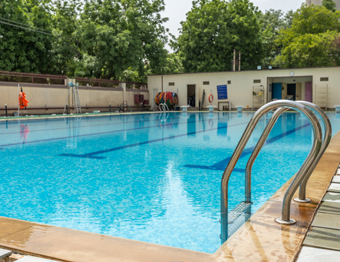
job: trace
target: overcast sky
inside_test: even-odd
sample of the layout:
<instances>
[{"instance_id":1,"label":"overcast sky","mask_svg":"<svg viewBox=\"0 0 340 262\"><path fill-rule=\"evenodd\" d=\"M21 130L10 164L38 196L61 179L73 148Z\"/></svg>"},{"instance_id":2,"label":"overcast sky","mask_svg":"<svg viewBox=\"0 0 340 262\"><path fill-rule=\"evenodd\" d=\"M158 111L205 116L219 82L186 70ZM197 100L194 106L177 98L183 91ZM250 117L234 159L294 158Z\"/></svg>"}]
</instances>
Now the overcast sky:
<instances>
[{"instance_id":1,"label":"overcast sky","mask_svg":"<svg viewBox=\"0 0 340 262\"><path fill-rule=\"evenodd\" d=\"M164 0L165 4L165 11L163 14L164 17L168 17L169 21L164 25L171 30L169 31L177 37L178 35L178 28L180 28L180 22L186 20L186 13L191 10L192 4L192 0ZM294 10L298 9L305 0L251 0L255 6L258 6L261 11L272 9L280 9L286 12L286 11L290 10ZM166 48L170 50L169 47Z\"/></svg>"}]
</instances>

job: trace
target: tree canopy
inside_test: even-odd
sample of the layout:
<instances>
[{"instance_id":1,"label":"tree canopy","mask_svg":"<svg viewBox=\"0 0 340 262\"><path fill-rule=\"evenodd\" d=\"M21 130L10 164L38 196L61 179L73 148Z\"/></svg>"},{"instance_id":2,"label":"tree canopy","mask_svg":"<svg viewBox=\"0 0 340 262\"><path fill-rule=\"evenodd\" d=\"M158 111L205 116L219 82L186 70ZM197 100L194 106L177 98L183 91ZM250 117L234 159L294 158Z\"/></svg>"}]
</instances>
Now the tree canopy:
<instances>
[{"instance_id":1,"label":"tree canopy","mask_svg":"<svg viewBox=\"0 0 340 262\"><path fill-rule=\"evenodd\" d=\"M165 7L164 0L7 0L0 2L0 70L40 73L65 74L71 77L76 76L146 82L146 74L166 74L190 72L232 71L233 50L242 51L242 70L255 69L257 65L283 67L308 67L340 65L340 12L336 10L334 0L323 0L323 6L303 6L295 12L284 13L280 10L269 10L262 13L248 0L194 0L191 11L187 13L185 21L181 23L180 34L177 40L174 36L170 44L176 52L170 54L165 48L169 33L164 24L168 19L161 16Z\"/></svg>"},{"instance_id":2,"label":"tree canopy","mask_svg":"<svg viewBox=\"0 0 340 262\"><path fill-rule=\"evenodd\" d=\"M273 65L275 59L281 52L281 45L277 41L281 30L287 29L291 27L292 23L293 15L293 11L286 12L286 14L280 10L271 9L259 15L262 26L261 30L262 32L262 44L264 52L262 63L263 66Z\"/></svg>"},{"instance_id":3,"label":"tree canopy","mask_svg":"<svg viewBox=\"0 0 340 262\"><path fill-rule=\"evenodd\" d=\"M315 6L313 5L309 7L303 6L294 14L293 19L292 27L281 31L278 41L278 43L282 45L282 53L277 57L275 62L282 67L288 68L295 67L311 67L332 66L339 65L339 57L340 51L337 46L336 42L340 35L340 11L333 12L322 6Z\"/></svg>"},{"instance_id":4,"label":"tree canopy","mask_svg":"<svg viewBox=\"0 0 340 262\"><path fill-rule=\"evenodd\" d=\"M44 1L32 0L9 0L0 2L0 16L1 20L0 29L0 70L30 72L36 72L47 71L49 66L48 64L51 57L50 51L52 47L52 39L51 16L48 5ZM28 31L21 28L26 25L30 25L31 30ZM14 26L9 25L12 20L16 22Z\"/></svg>"},{"instance_id":5,"label":"tree canopy","mask_svg":"<svg viewBox=\"0 0 340 262\"><path fill-rule=\"evenodd\" d=\"M153 72L160 73L167 58L165 47L167 40L167 32L163 25L168 19L161 16L164 6L164 0L72 0L68 1L62 0L9 0L0 2L0 18L2 22L0 26L1 43L0 48L0 70L45 73L67 74L71 76L80 76L104 78L124 78L123 71L128 70L136 71L139 76L144 78L147 63ZM21 23L24 28L16 27L12 23ZM32 31L35 27L44 33ZM11 25L5 25L5 18Z\"/></svg>"},{"instance_id":6,"label":"tree canopy","mask_svg":"<svg viewBox=\"0 0 340 262\"><path fill-rule=\"evenodd\" d=\"M322 5L326 8L334 12L336 11L336 3L332 0L322 0Z\"/></svg>"},{"instance_id":7,"label":"tree canopy","mask_svg":"<svg viewBox=\"0 0 340 262\"><path fill-rule=\"evenodd\" d=\"M205 72L230 70L233 57L233 50L235 49L242 52L242 69L249 69L254 68L260 61L262 57L261 33L261 26L259 21L257 8L247 0L232 0L228 2L224 0L195 0L193 4L192 10L187 13L186 21L181 23L180 35L177 43L173 46L179 53L183 60L183 67L186 72Z\"/></svg>"}]
</instances>

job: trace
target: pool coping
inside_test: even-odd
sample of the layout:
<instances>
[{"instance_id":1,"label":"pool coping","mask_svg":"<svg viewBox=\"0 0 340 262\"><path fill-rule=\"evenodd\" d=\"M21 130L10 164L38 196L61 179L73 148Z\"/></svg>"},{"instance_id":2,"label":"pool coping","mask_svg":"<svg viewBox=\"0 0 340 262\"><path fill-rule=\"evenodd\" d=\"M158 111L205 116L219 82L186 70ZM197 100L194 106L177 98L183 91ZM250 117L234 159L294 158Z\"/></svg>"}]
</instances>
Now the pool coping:
<instances>
[{"instance_id":1,"label":"pool coping","mask_svg":"<svg viewBox=\"0 0 340 262\"><path fill-rule=\"evenodd\" d=\"M313 203L301 204L292 201L291 209L292 217L298 221L295 225L283 226L274 222L275 218L280 217L283 196L291 181L286 182L255 214L213 254L199 252L126 239L53 226L4 217L0 217L0 247L9 249L20 253L64 261L89 261L112 262L116 261L137 262L186 261L191 262L210 261L214 262L233 261L247 261L251 260L258 261L293 261L298 253L317 208L323 197L339 164L340 156L340 131L332 139L329 146L312 175L307 187L307 195Z\"/></svg>"}]
</instances>

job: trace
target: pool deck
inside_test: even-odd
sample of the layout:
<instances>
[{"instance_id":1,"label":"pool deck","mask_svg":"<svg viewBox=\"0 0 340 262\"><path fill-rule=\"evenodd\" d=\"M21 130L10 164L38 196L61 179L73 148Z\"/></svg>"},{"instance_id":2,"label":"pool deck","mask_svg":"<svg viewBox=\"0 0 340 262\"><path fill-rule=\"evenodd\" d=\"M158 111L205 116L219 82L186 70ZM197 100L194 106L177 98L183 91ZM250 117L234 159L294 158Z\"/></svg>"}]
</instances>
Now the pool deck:
<instances>
[{"instance_id":1,"label":"pool deck","mask_svg":"<svg viewBox=\"0 0 340 262\"><path fill-rule=\"evenodd\" d=\"M327 150L310 178L307 188L307 197L311 199L311 203L298 204L292 201L291 208L291 217L297 220L297 224L289 226L277 224L274 219L281 216L282 199L291 181L289 181L270 198L254 215L213 254L209 254L126 239L46 225L8 218L0 217L0 247L21 253L63 261L85 262L83 261L110 262L122 261L127 262L195 262L254 261L292 261L296 259L311 223L339 165L340 157L340 131L333 138Z\"/></svg>"}]
</instances>

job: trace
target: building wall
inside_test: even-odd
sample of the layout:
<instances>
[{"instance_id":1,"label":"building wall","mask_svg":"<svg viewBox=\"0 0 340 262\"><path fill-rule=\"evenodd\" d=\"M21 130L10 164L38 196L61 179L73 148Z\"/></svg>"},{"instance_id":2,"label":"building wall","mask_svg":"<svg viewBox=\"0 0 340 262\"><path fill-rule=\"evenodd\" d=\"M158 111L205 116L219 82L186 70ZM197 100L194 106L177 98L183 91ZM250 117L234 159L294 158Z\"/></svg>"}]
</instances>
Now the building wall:
<instances>
[{"instance_id":1,"label":"building wall","mask_svg":"<svg viewBox=\"0 0 340 262\"><path fill-rule=\"evenodd\" d=\"M287 83L299 83L297 89L301 88L300 96L304 100L304 89L305 83L312 79L313 86L313 90L317 87L324 87L328 86L328 107L333 108L335 104L340 104L340 67L329 67L327 68L286 69L231 72L207 73L179 74L158 76L160 75L148 76L148 84L149 90L156 89L160 92L163 81L163 90L174 92L178 92L180 106L187 105L187 85L196 84L199 98L201 101L204 88L206 93L204 104L205 109L210 103L208 101L208 96L211 92L214 96L214 100L211 104L217 107L218 101L222 102L227 101L231 102L232 109L239 105L252 108L253 95L252 94L254 85L258 87L262 85L265 91L264 97L265 103L271 100L271 93L269 93L269 84L279 81L285 80L282 86L286 89ZM228 100L217 100L217 85L224 85L227 84L228 92ZM319 80L322 77L328 77L330 81L324 82ZM203 81L209 81L209 85L203 85ZM169 86L169 82L174 82L176 86ZM254 80L259 80L262 82L254 84ZM301 82L297 81L301 78Z\"/></svg>"},{"instance_id":2,"label":"building wall","mask_svg":"<svg viewBox=\"0 0 340 262\"><path fill-rule=\"evenodd\" d=\"M134 103L134 94L144 94L144 100L149 100L149 95L148 90L127 89L124 96L124 89L120 88L103 88L79 87L79 94L80 102L84 112L92 112L97 107L99 111L101 107L108 107L101 111L108 111L109 103L113 107L117 107L126 100L129 106L134 107L138 110L140 105ZM67 86L54 86L34 84L29 84L23 83L22 86L27 98L29 102L28 106L29 110L22 109L22 114L43 114L62 113L65 105L68 92ZM10 83L0 82L0 115L4 114L3 110L6 103L8 108L16 109L18 106L18 83ZM72 102L70 98L68 104L72 106ZM13 113L16 110L10 110L9 113ZM39 108L52 108L47 110ZM86 109L85 107L91 107L90 109Z\"/></svg>"}]
</instances>

